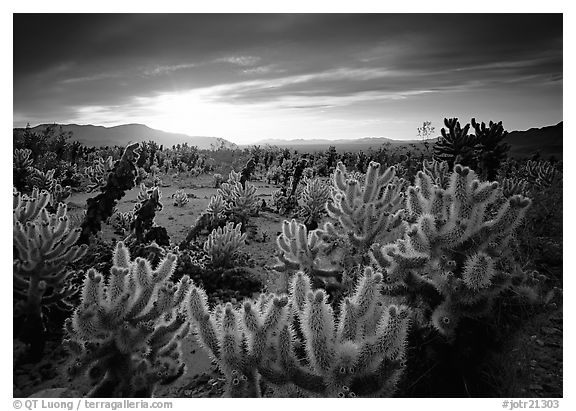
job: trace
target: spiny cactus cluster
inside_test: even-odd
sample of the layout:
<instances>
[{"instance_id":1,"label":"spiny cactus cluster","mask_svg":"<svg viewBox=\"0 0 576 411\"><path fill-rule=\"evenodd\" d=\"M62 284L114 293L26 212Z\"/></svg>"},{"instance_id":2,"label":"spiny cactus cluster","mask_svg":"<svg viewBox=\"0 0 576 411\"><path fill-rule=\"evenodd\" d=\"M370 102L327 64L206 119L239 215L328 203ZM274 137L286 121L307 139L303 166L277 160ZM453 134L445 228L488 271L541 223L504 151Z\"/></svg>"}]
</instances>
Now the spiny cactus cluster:
<instances>
[{"instance_id":1,"label":"spiny cactus cluster","mask_svg":"<svg viewBox=\"0 0 576 411\"><path fill-rule=\"evenodd\" d=\"M73 272L67 269L68 264L78 261L86 252L87 247L83 245L76 245L81 229L71 229L68 221L66 205L60 203L54 214L49 213L46 208L50 201L50 193L35 188L29 197L14 190L13 199L13 242L15 251L13 268L14 292L20 297L14 312L25 316L21 331L21 338L26 342L34 345L38 344L40 352L43 346L43 332L42 309L47 306L56 305L64 308L68 306L67 300L78 291L68 281Z\"/></svg>"},{"instance_id":2,"label":"spiny cactus cluster","mask_svg":"<svg viewBox=\"0 0 576 411\"><path fill-rule=\"evenodd\" d=\"M445 118L444 123L446 128L441 128L441 137L433 147L435 159L439 161L446 161L451 169L455 164L460 164L475 167L475 161L476 139L474 135L467 134L470 128L470 124L467 124L462 128L457 118Z\"/></svg>"},{"instance_id":3,"label":"spiny cactus cluster","mask_svg":"<svg viewBox=\"0 0 576 411\"><path fill-rule=\"evenodd\" d=\"M357 180L347 178L346 167L340 161L333 176L332 202L328 202L326 206L329 215L338 222L338 226L328 222L323 228L327 235L348 240L361 251L367 250L374 241L381 241L383 236L398 225L402 216L403 195L400 183L393 167L389 167L384 173L380 174L380 163L371 162L368 168L364 184L360 185Z\"/></svg>"},{"instance_id":4,"label":"spiny cactus cluster","mask_svg":"<svg viewBox=\"0 0 576 411\"><path fill-rule=\"evenodd\" d=\"M240 247L245 244L246 234L241 234L241 222L235 226L233 222L229 222L223 227L215 228L210 234L203 247L210 257L213 266L218 267L228 266L234 261L235 255Z\"/></svg>"},{"instance_id":5,"label":"spiny cactus cluster","mask_svg":"<svg viewBox=\"0 0 576 411\"><path fill-rule=\"evenodd\" d=\"M445 128L441 130L442 136L434 146L434 155L435 159L448 162L450 168L457 164L467 166L477 170L482 180L495 181L502 162L506 160L510 146L502 141L508 134L501 122L497 123L490 121L487 127L484 122L478 124L474 118L470 121L476 134L468 134L471 124L467 124L462 128L457 118L444 119Z\"/></svg>"},{"instance_id":6,"label":"spiny cactus cluster","mask_svg":"<svg viewBox=\"0 0 576 411\"><path fill-rule=\"evenodd\" d=\"M131 210L126 212L121 212L117 211L110 217L109 222L114 228L118 232L122 234L129 233L132 222L134 218L134 212L135 211Z\"/></svg>"},{"instance_id":7,"label":"spiny cactus cluster","mask_svg":"<svg viewBox=\"0 0 576 411\"><path fill-rule=\"evenodd\" d=\"M277 237L278 253L278 263L274 268L280 272L293 271L291 272L302 271L313 278L316 285L319 277L326 279L330 277L335 277L342 272L342 267L337 262L331 262L327 253L330 246L322 240L322 235L320 230L316 230L308 231L305 225L293 219L290 221L284 220L282 227L282 233Z\"/></svg>"},{"instance_id":8,"label":"spiny cactus cluster","mask_svg":"<svg viewBox=\"0 0 576 411\"><path fill-rule=\"evenodd\" d=\"M343 253L340 257L347 272L351 273L354 267L363 262L367 252L375 242L388 242L396 239L398 235L394 230L402 223L404 196L402 192L402 181L396 176L394 167L390 167L381 174L380 163L371 162L366 173L365 182L361 185L357 180L348 178L345 166L340 161L333 175L332 200L325 205L329 215L337 223L326 222L321 230L322 238L326 241L336 244Z\"/></svg>"},{"instance_id":9,"label":"spiny cactus cluster","mask_svg":"<svg viewBox=\"0 0 576 411\"><path fill-rule=\"evenodd\" d=\"M49 192L53 190L55 183L56 185L56 180L54 177L56 170L52 169L44 172L35 168L32 168L30 178L30 182L32 187L36 187L40 190L45 190Z\"/></svg>"},{"instance_id":10,"label":"spiny cactus cluster","mask_svg":"<svg viewBox=\"0 0 576 411\"><path fill-rule=\"evenodd\" d=\"M306 180L304 187L299 197L300 199L300 204L299 217L302 218L307 227L313 229L317 228L321 220L323 214L326 210L325 206L330 198L330 185L319 178Z\"/></svg>"},{"instance_id":11,"label":"spiny cactus cluster","mask_svg":"<svg viewBox=\"0 0 576 411\"><path fill-rule=\"evenodd\" d=\"M451 172L449 168L448 162L444 161L438 161L434 159L430 161L425 159L423 162L423 170L430 178L435 185L441 188L447 188L450 177Z\"/></svg>"},{"instance_id":12,"label":"spiny cactus cluster","mask_svg":"<svg viewBox=\"0 0 576 411\"><path fill-rule=\"evenodd\" d=\"M87 192L90 192L101 189L105 187L110 173L114 168L114 162L112 156L108 156L106 159L99 157L95 159L92 166L89 166L84 169L84 176L88 179Z\"/></svg>"},{"instance_id":13,"label":"spiny cactus cluster","mask_svg":"<svg viewBox=\"0 0 576 411\"><path fill-rule=\"evenodd\" d=\"M246 301L240 309L235 309L231 304L219 305L210 311L207 304L207 296L201 288L192 287L188 301L189 317L202 344L216 361L226 378L225 395L233 397L260 397L260 379L276 388L297 388L310 396L334 397L383 395L392 393L402 370L406 337L409 322L407 310L403 307L381 305L380 291L383 276L368 269L358 283L354 294L342 303L339 316L335 315L323 290L312 291L309 277L301 272L292 281L289 295L262 295L257 301ZM302 347L306 353L304 359L298 352Z\"/></svg>"},{"instance_id":14,"label":"spiny cactus cluster","mask_svg":"<svg viewBox=\"0 0 576 411\"><path fill-rule=\"evenodd\" d=\"M177 190L173 196L173 205L177 207L183 207L189 202L188 195L181 190Z\"/></svg>"},{"instance_id":15,"label":"spiny cactus cluster","mask_svg":"<svg viewBox=\"0 0 576 411\"><path fill-rule=\"evenodd\" d=\"M424 299L428 307L423 311L430 315L432 324L445 336L452 336L460 319L464 317L478 317L488 313L494 297L511 284L511 277L504 264L511 233L523 218L530 200L521 196L513 196L497 209L495 205L498 197L498 183L481 183L474 172L468 168L456 165L447 190L434 185L427 173L419 172L416 178L416 185L409 188L407 194L407 206L410 219L413 223L408 228L404 237L391 244L373 246L371 252L374 263L387 273L387 290L391 293L408 294L413 293Z\"/></svg>"},{"instance_id":16,"label":"spiny cactus cluster","mask_svg":"<svg viewBox=\"0 0 576 411\"><path fill-rule=\"evenodd\" d=\"M213 184L214 188L220 188L221 184L225 181L224 180L223 176L219 173L215 173L214 175L213 173Z\"/></svg>"},{"instance_id":17,"label":"spiny cactus cluster","mask_svg":"<svg viewBox=\"0 0 576 411\"><path fill-rule=\"evenodd\" d=\"M525 177L534 187L541 188L546 188L561 180L562 174L554 165L549 162L543 161L537 161L529 160L522 170Z\"/></svg>"},{"instance_id":18,"label":"spiny cactus cluster","mask_svg":"<svg viewBox=\"0 0 576 411\"><path fill-rule=\"evenodd\" d=\"M510 146L503 142L508 133L504 128L501 121L497 123L490 121L487 127L484 122L478 124L473 117L471 123L475 131L476 140L478 145L477 162L479 174L483 180L491 181L495 180L502 162L506 160Z\"/></svg>"},{"instance_id":19,"label":"spiny cactus cluster","mask_svg":"<svg viewBox=\"0 0 576 411\"><path fill-rule=\"evenodd\" d=\"M181 362L181 341L188 333L190 327L182 310L182 304L192 282L185 275L176 285L169 280L176 263L176 255L169 253L154 271L147 260L140 258L132 261L128 250L122 242L118 242L113 257L113 266L107 280L94 269L88 270L84 283L81 302L71 318L65 323L65 330L68 335L65 345L75 359L69 370L73 376L85 373L93 385L88 397L150 397L159 382L176 378L183 373L185 364Z\"/></svg>"},{"instance_id":20,"label":"spiny cactus cluster","mask_svg":"<svg viewBox=\"0 0 576 411\"><path fill-rule=\"evenodd\" d=\"M241 182L241 174L237 173L232 170L226 183L222 183L216 194L221 196L227 207L227 213L230 218L237 222L243 223L245 227L250 216L256 212L259 206L258 201L257 190L255 186L244 182L244 186Z\"/></svg>"},{"instance_id":21,"label":"spiny cactus cluster","mask_svg":"<svg viewBox=\"0 0 576 411\"><path fill-rule=\"evenodd\" d=\"M13 155L13 181L14 187L18 190L24 190L28 177L31 172L33 164L33 160L30 157L33 152L29 149L15 149Z\"/></svg>"},{"instance_id":22,"label":"spiny cactus cluster","mask_svg":"<svg viewBox=\"0 0 576 411\"><path fill-rule=\"evenodd\" d=\"M59 203L64 203L71 196L72 192L71 187L67 186L63 187L60 183L56 182L52 185L52 189L50 192L50 206L54 209L56 209Z\"/></svg>"},{"instance_id":23,"label":"spiny cactus cluster","mask_svg":"<svg viewBox=\"0 0 576 411\"><path fill-rule=\"evenodd\" d=\"M510 178L503 178L500 184L501 189L504 197L508 198L514 195L521 195L526 196L529 191L529 185L528 181L522 178L512 177Z\"/></svg>"}]
</instances>

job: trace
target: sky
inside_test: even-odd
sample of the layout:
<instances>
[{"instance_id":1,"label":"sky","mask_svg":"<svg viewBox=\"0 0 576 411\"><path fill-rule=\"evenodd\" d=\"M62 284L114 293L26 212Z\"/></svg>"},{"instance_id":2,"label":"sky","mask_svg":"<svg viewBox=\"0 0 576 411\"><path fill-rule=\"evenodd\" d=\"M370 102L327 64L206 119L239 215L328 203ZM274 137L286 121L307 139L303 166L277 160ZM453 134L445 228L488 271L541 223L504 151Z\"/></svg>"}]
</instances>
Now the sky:
<instances>
[{"instance_id":1,"label":"sky","mask_svg":"<svg viewBox=\"0 0 576 411\"><path fill-rule=\"evenodd\" d=\"M197 136L218 136L243 145L266 139L339 139L373 137L414 140L423 121L431 121L438 135L445 117L459 117L465 124L473 117L481 121L501 121L509 131L556 124L562 120L563 51L562 14L176 14L50 14L14 14L13 126L18 127L45 123L113 125L141 123L157 129Z\"/></svg>"}]
</instances>

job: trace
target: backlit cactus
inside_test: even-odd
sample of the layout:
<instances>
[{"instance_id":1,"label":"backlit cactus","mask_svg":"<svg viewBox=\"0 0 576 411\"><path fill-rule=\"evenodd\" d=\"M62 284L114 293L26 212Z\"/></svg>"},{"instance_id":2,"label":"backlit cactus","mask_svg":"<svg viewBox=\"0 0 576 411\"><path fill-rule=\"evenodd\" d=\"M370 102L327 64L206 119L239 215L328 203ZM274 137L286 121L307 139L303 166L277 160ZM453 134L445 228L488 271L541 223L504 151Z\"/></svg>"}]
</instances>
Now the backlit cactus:
<instances>
[{"instance_id":1,"label":"backlit cactus","mask_svg":"<svg viewBox=\"0 0 576 411\"><path fill-rule=\"evenodd\" d=\"M237 173L232 170L226 183L222 183L221 186L217 191L217 195L221 196L227 208L226 212L229 217L236 222L242 223L246 226L250 216L256 212L258 208L258 201L257 190L255 186L244 182L244 186L241 182L241 174Z\"/></svg>"},{"instance_id":2,"label":"backlit cactus","mask_svg":"<svg viewBox=\"0 0 576 411\"><path fill-rule=\"evenodd\" d=\"M14 187L18 190L24 190L28 177L32 170L33 162L32 158L30 158L31 154L32 153L30 149L15 149L13 155L13 181Z\"/></svg>"},{"instance_id":3,"label":"backlit cactus","mask_svg":"<svg viewBox=\"0 0 576 411\"><path fill-rule=\"evenodd\" d=\"M185 365L181 360L180 340L188 334L189 326L180 307L192 283L186 275L175 285L169 279L176 265L176 255L168 254L154 270L148 260L138 258L132 261L128 250L122 242L118 242L113 257L113 265L107 280L94 269L88 270L84 283L81 302L71 318L66 321L65 330L67 334L66 347L75 358L69 370L73 376L85 373L93 385L88 397L150 397L158 383L176 378L183 373Z\"/></svg>"},{"instance_id":4,"label":"backlit cactus","mask_svg":"<svg viewBox=\"0 0 576 411\"><path fill-rule=\"evenodd\" d=\"M404 353L409 322L407 308L383 305L379 292L383 276L368 269L360 279L352 296L342 303L340 315L336 316L327 301L324 290L311 291L309 276L301 272L292 279L289 296L264 294L257 300L245 302L241 308L235 308L230 304L216 306L211 312L208 308L207 298L202 289L193 286L188 299L189 316L201 344L217 362L226 378L225 396L240 397L257 397L261 395L259 383L260 379L277 388L296 387L309 396L336 397L357 396L382 396L391 395L403 369ZM305 359L296 354L297 345L305 348Z\"/></svg>"},{"instance_id":5,"label":"backlit cactus","mask_svg":"<svg viewBox=\"0 0 576 411\"><path fill-rule=\"evenodd\" d=\"M54 214L49 213L46 208L50 201L50 196L46 191L40 192L35 188L30 196L22 195L15 190L13 196L13 243L15 251L13 269L14 291L20 298L15 308L15 313L23 316L24 320L20 328L20 334L23 341L38 346L38 351L42 351L44 335L43 329L42 310L45 306L57 305L64 308L69 304L67 300L78 291L68 281L73 272L67 269L68 264L78 261L86 252L87 247L83 245L76 245L81 229L71 229L68 219L66 205L59 203Z\"/></svg>"},{"instance_id":6,"label":"backlit cactus","mask_svg":"<svg viewBox=\"0 0 576 411\"><path fill-rule=\"evenodd\" d=\"M326 204L330 197L330 185L319 178L311 179L307 180L306 179L304 187L299 197L300 205L299 215L303 220L308 228L316 229L326 209Z\"/></svg>"},{"instance_id":7,"label":"backlit cactus","mask_svg":"<svg viewBox=\"0 0 576 411\"><path fill-rule=\"evenodd\" d=\"M538 188L546 188L551 186L562 179L562 174L552 163L544 161L537 161L529 160L522 169L523 174L533 187Z\"/></svg>"},{"instance_id":8,"label":"backlit cactus","mask_svg":"<svg viewBox=\"0 0 576 411\"><path fill-rule=\"evenodd\" d=\"M287 270L296 271L303 271L314 278L319 277L333 277L338 275L342 271L342 267L338 264L331 263L326 253L329 247L322 239L318 230L308 231L304 225L293 219L290 221L284 220L282 227L282 232L277 239L277 245L279 250L278 259L278 264L275 269L282 272Z\"/></svg>"},{"instance_id":9,"label":"backlit cactus","mask_svg":"<svg viewBox=\"0 0 576 411\"><path fill-rule=\"evenodd\" d=\"M101 189L105 187L108 179L108 175L111 173L114 168L113 156L109 156L105 159L100 157L94 160L93 165L85 168L84 173L89 182L87 188L87 192L95 191Z\"/></svg>"},{"instance_id":10,"label":"backlit cactus","mask_svg":"<svg viewBox=\"0 0 576 411\"><path fill-rule=\"evenodd\" d=\"M217 267L227 266L233 263L236 254L239 248L245 243L246 235L241 233L241 223L235 225L231 222L222 227L218 227L213 230L204 244L204 249L208 254L213 265Z\"/></svg>"},{"instance_id":11,"label":"backlit cactus","mask_svg":"<svg viewBox=\"0 0 576 411\"><path fill-rule=\"evenodd\" d=\"M326 206L329 215L339 223L339 227L327 222L323 229L328 236L334 236L348 240L361 252L368 249L375 242L387 237L387 233L400 224L402 214L403 196L399 179L395 175L395 171L393 167L388 168L384 173L380 174L380 163L370 162L364 184L359 184L357 180L347 178L346 167L339 162L337 168L333 175L333 185L332 202L328 202Z\"/></svg>"},{"instance_id":12,"label":"backlit cactus","mask_svg":"<svg viewBox=\"0 0 576 411\"><path fill-rule=\"evenodd\" d=\"M431 179L434 184L441 188L447 188L451 173L447 161L438 161L434 159L430 161L424 160L423 163L423 170Z\"/></svg>"},{"instance_id":13,"label":"backlit cactus","mask_svg":"<svg viewBox=\"0 0 576 411\"><path fill-rule=\"evenodd\" d=\"M323 240L334 245L331 259L340 259L346 275L354 275L357 266L368 264L367 253L374 242L388 242L393 241L401 235L401 222L404 215L404 195L402 191L402 180L395 176L395 167L390 167L381 174L380 163L371 162L366 174L364 183L359 183L357 179L349 179L345 166L339 162L332 178L332 201L326 204L326 208L330 217L336 220L335 224L328 222L319 230L319 234ZM344 276L342 282L350 286L355 283L355 279Z\"/></svg>"},{"instance_id":14,"label":"backlit cactus","mask_svg":"<svg viewBox=\"0 0 576 411\"><path fill-rule=\"evenodd\" d=\"M177 190L173 196L173 205L177 207L184 207L189 201L187 194L185 193L181 190Z\"/></svg>"},{"instance_id":15,"label":"backlit cactus","mask_svg":"<svg viewBox=\"0 0 576 411\"><path fill-rule=\"evenodd\" d=\"M45 190L51 193L56 183L56 181L54 177L55 171L54 169L43 172L40 170L33 168L29 177L30 182L30 186L38 188L40 190Z\"/></svg>"},{"instance_id":16,"label":"backlit cactus","mask_svg":"<svg viewBox=\"0 0 576 411\"><path fill-rule=\"evenodd\" d=\"M420 296L428 305L424 314L440 332L451 337L461 317L481 317L489 312L493 298L511 284L512 276L506 268L506 253L510 236L522 219L531 201L519 195L513 196L498 207L498 183L481 183L470 168L456 165L447 190L434 185L428 174L421 172L417 174L415 186L409 187L407 194L407 206L409 217L412 222L403 238L391 244L373 246L371 253L374 263L387 273L387 292L401 295Z\"/></svg>"}]
</instances>

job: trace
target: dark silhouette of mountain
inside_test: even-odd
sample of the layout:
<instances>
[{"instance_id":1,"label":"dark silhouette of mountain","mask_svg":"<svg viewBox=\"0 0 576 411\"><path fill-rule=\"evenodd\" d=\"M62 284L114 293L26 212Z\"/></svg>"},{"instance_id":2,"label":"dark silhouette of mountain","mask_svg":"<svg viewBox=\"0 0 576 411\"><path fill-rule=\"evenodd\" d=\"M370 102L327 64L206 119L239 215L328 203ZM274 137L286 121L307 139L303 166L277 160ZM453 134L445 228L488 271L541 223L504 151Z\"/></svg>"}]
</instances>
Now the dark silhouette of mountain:
<instances>
[{"instance_id":1,"label":"dark silhouette of mountain","mask_svg":"<svg viewBox=\"0 0 576 411\"><path fill-rule=\"evenodd\" d=\"M547 159L551 156L555 156L558 160L562 159L563 145L563 121L555 125L538 128L533 128L523 131L511 131L504 140L511 145L510 155L517 158L529 157L534 153L539 152L542 159Z\"/></svg>"},{"instance_id":2,"label":"dark silhouette of mountain","mask_svg":"<svg viewBox=\"0 0 576 411\"><path fill-rule=\"evenodd\" d=\"M223 144L227 147L231 148L235 148L236 144L222 138L216 137L192 136L184 134L172 133L154 129L141 124L129 124L111 127L88 125L67 124L57 125L62 127L63 132L73 132L71 140L80 142L88 146L98 146L96 147L119 145L124 146L130 142L140 142L152 140L158 144L167 147L172 147L173 145L187 143L191 146L196 146L200 149L209 149L214 146L219 147ZM51 127L55 125L42 124L30 129L34 132L42 133L47 127ZM25 129L14 129L18 131Z\"/></svg>"},{"instance_id":3,"label":"dark silhouette of mountain","mask_svg":"<svg viewBox=\"0 0 576 411\"><path fill-rule=\"evenodd\" d=\"M542 159L547 159L552 156L556 157L558 160L562 159L563 137L563 121L555 125L538 128L533 128L523 131L513 131L508 134L504 141L510 145L510 155L515 158L529 157L538 151ZM376 149L387 144L391 149L398 148L419 148L424 150L423 140L395 140L383 137L378 138L344 139L339 140L319 139L308 140L300 139L291 140L271 139L259 141L256 145L270 145L285 148L285 147L303 152L325 151L329 146L335 146L338 151L355 151L366 150L370 148ZM437 141L438 137L426 140L431 147Z\"/></svg>"},{"instance_id":4,"label":"dark silhouette of mountain","mask_svg":"<svg viewBox=\"0 0 576 411\"><path fill-rule=\"evenodd\" d=\"M77 140L89 146L100 146L125 145L131 141L147 141L152 140L167 147L187 142L191 146L196 146L201 149L224 146L230 148L237 148L238 146L225 139L218 137L191 136L183 134L171 133L153 129L141 124L130 124L112 127L85 125L68 124L61 125L63 132L73 132L72 140ZM302 152L324 151L330 146L335 146L338 151L364 151L370 148L377 149L383 145L387 145L391 149L399 148L406 149L418 148L425 150L423 140L398 140L379 137L377 138L345 139L334 140L324 139L296 139L292 140L278 139L271 139L263 140L253 144L240 146L247 147L255 145L285 147ZM511 145L510 156L517 158L529 157L538 151L543 160L553 156L561 161L563 148L563 121L555 125L521 131L511 131L504 141ZM32 132L41 132L51 125L44 124L31 128ZM438 138L427 139L430 149ZM14 131L19 132L25 130L20 128Z\"/></svg>"}]
</instances>

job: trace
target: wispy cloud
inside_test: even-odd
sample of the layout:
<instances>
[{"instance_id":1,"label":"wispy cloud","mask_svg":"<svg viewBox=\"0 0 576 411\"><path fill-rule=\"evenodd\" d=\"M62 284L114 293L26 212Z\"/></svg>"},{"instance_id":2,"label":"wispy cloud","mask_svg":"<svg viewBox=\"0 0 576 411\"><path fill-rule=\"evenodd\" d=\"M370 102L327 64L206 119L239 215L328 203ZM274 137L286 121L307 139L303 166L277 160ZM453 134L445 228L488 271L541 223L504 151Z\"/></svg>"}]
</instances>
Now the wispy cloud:
<instances>
[{"instance_id":1,"label":"wispy cloud","mask_svg":"<svg viewBox=\"0 0 576 411\"><path fill-rule=\"evenodd\" d=\"M235 132L245 137L257 132L264 138L282 132L297 137L313 133L338 134L342 128L351 135L398 133L395 137L411 136L408 123L415 121L414 130L423 119L473 112L479 117L499 115L502 120L520 124L523 117L527 127L553 123L561 119L562 95L562 15L344 15L51 15L53 29L46 31L40 23L42 16L16 15L14 38L14 123L73 120L77 122L154 122L171 127L206 129L212 124L215 130ZM344 121L359 128L352 134L353 127L335 127ZM23 51L35 49L34 55Z\"/></svg>"}]
</instances>

